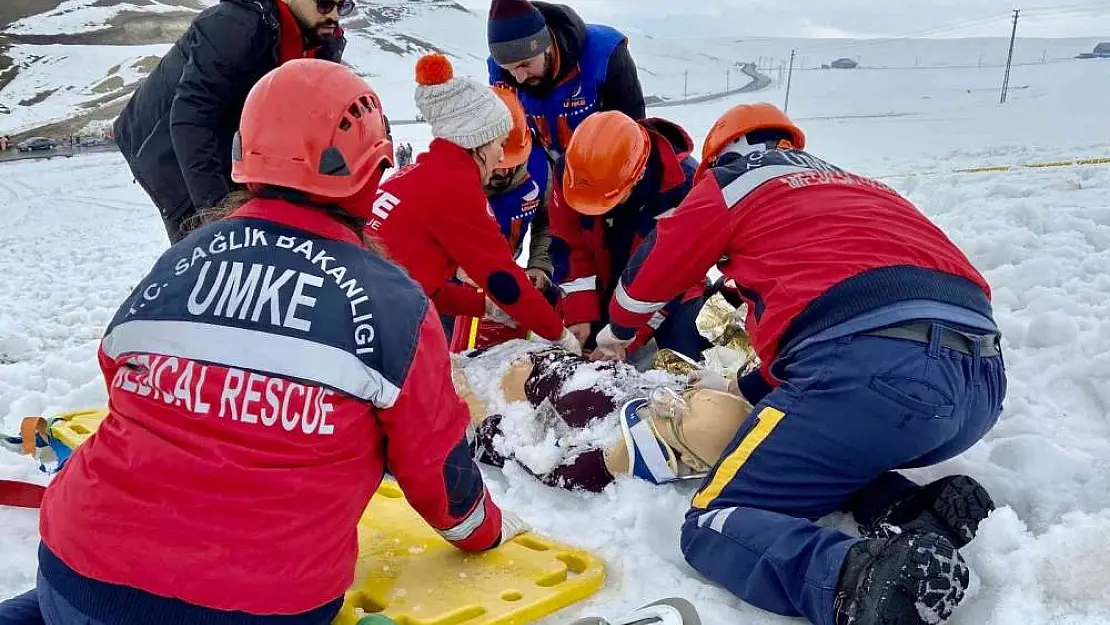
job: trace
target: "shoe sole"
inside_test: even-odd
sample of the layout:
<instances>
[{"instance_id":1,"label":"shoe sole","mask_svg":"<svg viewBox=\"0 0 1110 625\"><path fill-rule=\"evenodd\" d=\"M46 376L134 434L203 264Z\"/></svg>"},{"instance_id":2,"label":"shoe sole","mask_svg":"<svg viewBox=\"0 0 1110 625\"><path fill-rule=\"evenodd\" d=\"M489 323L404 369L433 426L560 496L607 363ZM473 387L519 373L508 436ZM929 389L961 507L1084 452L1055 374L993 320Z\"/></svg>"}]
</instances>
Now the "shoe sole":
<instances>
[{"instance_id":1,"label":"shoe sole","mask_svg":"<svg viewBox=\"0 0 1110 625\"><path fill-rule=\"evenodd\" d=\"M943 484L929 509L943 524L954 547L958 549L967 545L976 535L980 524L995 508L994 502L984 487L971 477L965 476L955 476Z\"/></svg>"},{"instance_id":2,"label":"shoe sole","mask_svg":"<svg viewBox=\"0 0 1110 625\"><path fill-rule=\"evenodd\" d=\"M908 561L911 566L906 573L912 581L905 590L915 597L920 623L941 623L950 618L954 610L963 600L970 581L970 569L957 550L946 538L933 534L923 534L910 541L912 551Z\"/></svg>"},{"instance_id":3,"label":"shoe sole","mask_svg":"<svg viewBox=\"0 0 1110 625\"><path fill-rule=\"evenodd\" d=\"M866 601L864 605L857 604L850 609L851 616L845 621L850 625L933 625L945 622L963 600L970 581L970 568L947 538L933 533L913 533L894 540L888 548L898 552L890 555L901 576L887 583L876 601Z\"/></svg>"}]
</instances>

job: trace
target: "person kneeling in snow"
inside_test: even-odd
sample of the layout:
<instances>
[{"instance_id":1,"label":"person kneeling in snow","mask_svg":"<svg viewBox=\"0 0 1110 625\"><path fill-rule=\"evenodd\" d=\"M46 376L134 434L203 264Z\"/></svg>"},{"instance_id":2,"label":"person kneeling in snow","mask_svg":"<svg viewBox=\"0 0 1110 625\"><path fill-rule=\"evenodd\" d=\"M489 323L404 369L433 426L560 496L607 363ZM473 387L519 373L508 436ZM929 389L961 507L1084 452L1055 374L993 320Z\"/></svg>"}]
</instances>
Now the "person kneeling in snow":
<instances>
[{"instance_id":1,"label":"person kneeling in snow","mask_svg":"<svg viewBox=\"0 0 1110 625\"><path fill-rule=\"evenodd\" d=\"M695 188L673 215L660 219L653 238L639 248L610 305L611 324L598 334L598 351L618 359L654 311L716 265L735 285L748 307L746 326L762 366L739 387L755 408L694 499L682 530L681 548L692 566L754 606L821 625L923 624L947 619L963 598L970 574L957 549L968 543L994 504L982 486L967 476L950 476L921 488L893 469L930 466L960 454L981 439L997 422L1006 390L1006 378L986 280L955 245L915 207L884 184L844 171L803 151L806 137L784 114L770 104L738 105L724 114L709 131ZM873 534L861 539L810 522L846 505ZM885 537L888 526L899 526L902 533Z\"/></svg>"},{"instance_id":2,"label":"person kneeling in snow","mask_svg":"<svg viewBox=\"0 0 1110 625\"><path fill-rule=\"evenodd\" d=\"M608 322L608 302L626 297L617 283L622 271L637 271L631 260L642 242L651 240L659 218L673 210L689 193L697 163L690 155L694 145L685 131L674 123L657 118L635 121L617 110L594 113L579 126L572 137L566 154L556 168L562 187L557 189L551 211L552 237L551 251L556 279L565 295L564 320L584 347L590 347L595 333ZM706 277L690 277L682 294L652 309L652 318L641 330L630 352L654 337L659 349L669 348L697 361L709 344L697 331L695 320L705 300Z\"/></svg>"},{"instance_id":3,"label":"person kneeling in snow","mask_svg":"<svg viewBox=\"0 0 1110 625\"><path fill-rule=\"evenodd\" d=\"M423 56L416 66L416 104L430 125L434 140L416 162L384 182L370 212L367 233L382 241L392 259L406 269L445 315L490 316L514 320L521 326L571 351L581 351L578 343L549 304L515 263L508 245L500 233L482 190L502 157L503 146L514 123L507 107L491 88L464 77L455 77L450 62L441 54ZM450 282L460 267L481 289Z\"/></svg>"},{"instance_id":4,"label":"person kneeling in snow","mask_svg":"<svg viewBox=\"0 0 1110 625\"><path fill-rule=\"evenodd\" d=\"M110 412L96 433L77 449L46 492L42 507L38 595L48 625L150 623L331 624L353 579L358 551L357 523L381 481L386 463L415 510L448 541L464 551L490 550L526 529L522 521L494 504L466 445L467 409L451 387L449 354L432 304L400 269L369 247L360 235L378 182L394 159L378 95L347 67L319 60L294 60L265 75L248 95L234 153L233 178L257 196L228 216L203 225L162 255L117 313L100 346L99 359L108 388Z\"/></svg>"},{"instance_id":5,"label":"person kneeling in snow","mask_svg":"<svg viewBox=\"0 0 1110 625\"><path fill-rule=\"evenodd\" d=\"M621 475L629 475L658 485L702 477L717 460L751 408L741 397L707 389L674 390L680 381L668 379L661 383L661 372L641 373L625 363L595 362L557 348L540 350L524 345L528 352L513 356L515 345L509 343L498 349L477 351L455 359L455 387L470 409L476 459L499 468L511 459L549 486L599 492ZM471 370L476 380L487 378L494 383L475 388L466 372ZM499 414L491 414L491 408L502 406Z\"/></svg>"},{"instance_id":6,"label":"person kneeling in snow","mask_svg":"<svg viewBox=\"0 0 1110 625\"><path fill-rule=\"evenodd\" d=\"M507 88L493 88L512 113L513 127L504 146L504 154L483 188L502 235L508 242L515 260L522 254L525 236L530 234L528 257L525 273L532 284L550 302L556 302L559 295L551 280L552 266L549 252L550 236L548 225L548 210L551 195L552 165L545 151L534 145L531 132L523 109L515 93ZM516 338L526 338L527 331L514 324L505 325L492 319L461 316L454 319L454 329L448 328L453 352L492 346ZM463 275L463 282L479 287Z\"/></svg>"}]
</instances>

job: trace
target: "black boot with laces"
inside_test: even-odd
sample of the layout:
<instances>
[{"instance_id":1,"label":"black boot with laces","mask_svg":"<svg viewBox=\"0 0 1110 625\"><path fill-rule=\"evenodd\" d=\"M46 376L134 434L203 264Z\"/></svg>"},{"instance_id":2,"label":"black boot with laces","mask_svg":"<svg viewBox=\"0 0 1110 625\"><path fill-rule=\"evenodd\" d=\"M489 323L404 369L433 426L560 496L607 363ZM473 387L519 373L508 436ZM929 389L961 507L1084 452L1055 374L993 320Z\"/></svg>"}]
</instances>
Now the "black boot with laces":
<instances>
[{"instance_id":1,"label":"black boot with laces","mask_svg":"<svg viewBox=\"0 0 1110 625\"><path fill-rule=\"evenodd\" d=\"M980 523L995 509L994 502L984 487L973 478L965 475L953 475L935 481L924 486L912 495L896 503L878 515L872 523L862 529L866 536L880 537L892 535L892 530L901 532L930 531L944 535L957 549L965 546L975 537Z\"/></svg>"},{"instance_id":2,"label":"black boot with laces","mask_svg":"<svg viewBox=\"0 0 1110 625\"><path fill-rule=\"evenodd\" d=\"M969 567L952 544L945 536L927 532L908 532L889 537L864 539L851 547L842 566L835 604L835 625L935 625L945 622L963 599L970 580Z\"/></svg>"}]
</instances>

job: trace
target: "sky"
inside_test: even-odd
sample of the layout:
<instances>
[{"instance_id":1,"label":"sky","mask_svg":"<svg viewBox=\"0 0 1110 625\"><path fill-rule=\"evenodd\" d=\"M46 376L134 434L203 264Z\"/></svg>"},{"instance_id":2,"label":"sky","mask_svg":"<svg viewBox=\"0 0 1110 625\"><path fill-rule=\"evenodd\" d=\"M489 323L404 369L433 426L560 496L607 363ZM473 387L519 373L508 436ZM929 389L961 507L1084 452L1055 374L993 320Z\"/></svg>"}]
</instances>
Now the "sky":
<instances>
[{"instance_id":1,"label":"sky","mask_svg":"<svg viewBox=\"0 0 1110 625\"><path fill-rule=\"evenodd\" d=\"M1010 36L1012 9L1022 8L1017 35L1029 37L1110 37L1110 0L1030 0L1024 8L1020 0L616 0L554 0L574 7L586 19L650 34L665 32L684 37L699 35L735 37L805 37L829 38L844 37L969 37ZM476 11L488 11L489 0L459 0Z\"/></svg>"}]
</instances>

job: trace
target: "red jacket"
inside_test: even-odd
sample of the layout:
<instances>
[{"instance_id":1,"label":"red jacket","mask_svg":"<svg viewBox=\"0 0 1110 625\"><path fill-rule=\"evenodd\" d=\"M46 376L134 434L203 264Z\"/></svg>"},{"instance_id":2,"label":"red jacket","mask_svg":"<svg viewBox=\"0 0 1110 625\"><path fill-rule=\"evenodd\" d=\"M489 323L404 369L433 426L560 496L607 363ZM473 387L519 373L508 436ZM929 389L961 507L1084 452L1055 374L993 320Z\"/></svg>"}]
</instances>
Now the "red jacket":
<instances>
[{"instance_id":1,"label":"red jacket","mask_svg":"<svg viewBox=\"0 0 1110 625\"><path fill-rule=\"evenodd\" d=\"M793 150L772 150L743 157L729 154L701 180L674 214L660 220L653 236L642 245L622 277L609 311L616 336L626 338L694 278L702 276L714 265L736 284L748 307L747 328L764 368L764 377L773 384L768 368L784 346L865 312L903 300L924 299L946 302L990 316L989 285L955 244L909 202L882 183L843 171L806 153Z\"/></svg>"},{"instance_id":2,"label":"red jacket","mask_svg":"<svg viewBox=\"0 0 1110 625\"><path fill-rule=\"evenodd\" d=\"M444 314L480 317L484 315L486 294L524 327L547 339L558 340L564 331L562 321L514 261L512 251L500 232L482 188L477 165L464 149L441 139L434 139L427 152L420 154L414 164L403 169L382 183L367 228L368 232L383 242L391 258L407 270ZM462 284L449 283L460 266L483 290L478 290Z\"/></svg>"},{"instance_id":3,"label":"red jacket","mask_svg":"<svg viewBox=\"0 0 1110 625\"><path fill-rule=\"evenodd\" d=\"M40 532L48 549L81 577L138 589L206 608L262 614L294 614L308 611L341 597L353 581L357 553L356 524L388 466L416 510L457 547L475 552L499 544L502 514L490 498L466 447L467 408L453 390L446 344L434 308L399 268L364 249L346 226L319 212L278 200L252 200L229 219L206 225L167 251L116 314L101 344L99 357L109 396L109 414L96 434L79 447L44 495ZM158 622L159 615L145 614L130 622Z\"/></svg>"},{"instance_id":4,"label":"red jacket","mask_svg":"<svg viewBox=\"0 0 1110 625\"><path fill-rule=\"evenodd\" d=\"M629 199L603 216L592 217L579 214L564 201L559 183L555 185L550 213L552 240L551 250L555 278L564 294L564 321L568 326L605 319L606 306L620 276L635 251L656 226L658 217L675 209L689 193L696 164L691 155L693 144L688 135L681 127L666 120L652 118L638 121L647 128L652 141L652 154L648 171ZM706 280L702 278L691 281L683 298L697 297L704 292ZM640 343L651 337L642 336Z\"/></svg>"}]
</instances>

